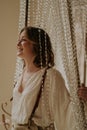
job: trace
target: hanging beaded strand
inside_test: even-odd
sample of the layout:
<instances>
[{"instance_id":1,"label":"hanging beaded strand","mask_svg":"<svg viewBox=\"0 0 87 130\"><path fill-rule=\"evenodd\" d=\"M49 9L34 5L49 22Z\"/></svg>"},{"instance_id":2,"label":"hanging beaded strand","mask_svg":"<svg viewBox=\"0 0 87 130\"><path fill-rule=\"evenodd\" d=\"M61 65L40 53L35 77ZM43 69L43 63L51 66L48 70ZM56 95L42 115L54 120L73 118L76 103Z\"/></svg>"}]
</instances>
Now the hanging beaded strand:
<instances>
[{"instance_id":1,"label":"hanging beaded strand","mask_svg":"<svg viewBox=\"0 0 87 130\"><path fill-rule=\"evenodd\" d=\"M44 94L43 90L44 92L44 87L43 78L44 78L42 74L41 88L41 92L42 104L42 124L44 124L43 116L44 112L43 114L44 101ZM38 29L39 37L39 41L40 49L39 47L40 51L39 49L40 53L40 64L41 70L43 68L42 55L42 51L41 38L41 29Z\"/></svg>"},{"instance_id":2,"label":"hanging beaded strand","mask_svg":"<svg viewBox=\"0 0 87 130\"><path fill-rule=\"evenodd\" d=\"M39 40L40 50L39 49L40 53L40 64L41 70L43 68L42 59L42 51L41 38L41 31L42 30L38 29L39 36Z\"/></svg>"},{"instance_id":3,"label":"hanging beaded strand","mask_svg":"<svg viewBox=\"0 0 87 130\"><path fill-rule=\"evenodd\" d=\"M45 41L45 58L46 62L45 60L46 64L46 67L48 67L48 61L47 48L47 35L45 31L44 35Z\"/></svg>"},{"instance_id":4,"label":"hanging beaded strand","mask_svg":"<svg viewBox=\"0 0 87 130\"><path fill-rule=\"evenodd\" d=\"M49 81L49 77L47 72L46 76L47 80L46 85L46 110L47 114L48 122L50 121L54 122L54 119L52 111L50 111L49 104L49 94L50 88L49 83L50 85ZM47 33L45 31L44 36L45 40L44 38L45 42L45 53L46 65L47 70L49 66L50 67L48 63L48 58L47 45ZM54 125L52 123L48 128L48 130L50 130L54 128Z\"/></svg>"},{"instance_id":5,"label":"hanging beaded strand","mask_svg":"<svg viewBox=\"0 0 87 130\"><path fill-rule=\"evenodd\" d=\"M31 0L29 0L28 3L28 22L27 20L28 26L31 26Z\"/></svg>"},{"instance_id":6,"label":"hanging beaded strand","mask_svg":"<svg viewBox=\"0 0 87 130\"><path fill-rule=\"evenodd\" d=\"M25 26L25 12L26 4L26 0L20 0L20 8L19 21L18 34L19 34L21 29ZM16 70L15 71L13 85L15 86L16 83L23 70L24 63L22 59L18 57L16 59Z\"/></svg>"},{"instance_id":7,"label":"hanging beaded strand","mask_svg":"<svg viewBox=\"0 0 87 130\"><path fill-rule=\"evenodd\" d=\"M45 75L47 80L46 80L45 84L46 82L46 89L44 86L43 78L44 78L42 74L41 88L41 91L42 95L41 93L42 105L42 125L44 128L45 121L43 117L44 117L44 109L46 109L46 113L48 121L48 125L50 120L52 122L53 122L53 118L51 112L50 114L49 101L49 93L50 89L49 84L49 77L47 72L48 66L48 60L47 45L47 34L48 33L44 32L44 37L45 51L45 63L46 67L45 72L46 70L46 75ZM39 34L39 38L40 52L40 63L42 69L43 67L42 51L41 36L41 30L40 29L38 30ZM48 128L49 129L53 128L54 127L52 123Z\"/></svg>"}]
</instances>

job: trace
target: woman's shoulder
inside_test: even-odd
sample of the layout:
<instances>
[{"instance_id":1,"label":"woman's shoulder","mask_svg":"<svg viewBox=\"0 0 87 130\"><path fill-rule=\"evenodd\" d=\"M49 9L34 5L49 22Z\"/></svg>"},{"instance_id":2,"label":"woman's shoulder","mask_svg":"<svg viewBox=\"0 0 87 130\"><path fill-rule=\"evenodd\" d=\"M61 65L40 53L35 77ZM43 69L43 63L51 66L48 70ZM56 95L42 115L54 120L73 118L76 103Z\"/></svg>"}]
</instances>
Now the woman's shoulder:
<instances>
[{"instance_id":1,"label":"woman's shoulder","mask_svg":"<svg viewBox=\"0 0 87 130\"><path fill-rule=\"evenodd\" d=\"M47 70L48 74L53 76L56 75L58 77L62 78L62 73L61 75L60 71L55 68L51 67L53 68L50 68Z\"/></svg>"}]
</instances>

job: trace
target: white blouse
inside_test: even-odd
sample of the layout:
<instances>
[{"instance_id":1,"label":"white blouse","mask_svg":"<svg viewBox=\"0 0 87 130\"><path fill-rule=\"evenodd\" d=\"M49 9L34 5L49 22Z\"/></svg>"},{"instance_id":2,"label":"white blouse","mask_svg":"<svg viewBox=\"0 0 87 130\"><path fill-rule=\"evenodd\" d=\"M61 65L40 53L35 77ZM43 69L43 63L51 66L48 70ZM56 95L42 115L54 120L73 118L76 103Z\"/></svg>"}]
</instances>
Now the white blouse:
<instances>
[{"instance_id":1,"label":"white blouse","mask_svg":"<svg viewBox=\"0 0 87 130\"><path fill-rule=\"evenodd\" d=\"M70 97L65 85L64 81L60 73L56 70L52 68L51 68L47 70L47 73L44 86L44 90L40 99L39 104L36 110L32 119L37 125L42 126L48 126L51 124L49 123L54 123L55 127L55 130L75 130L73 127L72 120L74 119L73 116L72 105L70 101ZM42 75L44 74L45 69L42 69L34 73L26 79L26 82L25 87L22 93L19 92L18 89L19 88L21 84L22 76L19 78L18 82L15 87L13 91L13 95L12 114L12 122L14 123L21 124L25 124L27 123L30 116L31 116L32 110L34 106L41 84L42 79Z\"/></svg>"}]
</instances>

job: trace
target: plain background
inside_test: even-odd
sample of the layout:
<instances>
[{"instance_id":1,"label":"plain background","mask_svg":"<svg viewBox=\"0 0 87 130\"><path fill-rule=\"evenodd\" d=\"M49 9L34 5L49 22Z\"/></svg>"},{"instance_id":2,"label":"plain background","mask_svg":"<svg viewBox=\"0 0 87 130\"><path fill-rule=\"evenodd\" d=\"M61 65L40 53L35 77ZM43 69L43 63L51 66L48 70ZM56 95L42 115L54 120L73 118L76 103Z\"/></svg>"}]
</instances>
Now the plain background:
<instances>
[{"instance_id":1,"label":"plain background","mask_svg":"<svg viewBox=\"0 0 87 130\"><path fill-rule=\"evenodd\" d=\"M0 130L5 130L1 123L1 119L3 112L1 108L1 104L4 102L8 102L8 107L5 108L10 112L10 102L9 100L12 94L13 84L15 68L16 60L16 46L18 34L19 15L19 8L20 0L0 0ZM10 119L8 118L10 117L6 116L7 119Z\"/></svg>"}]
</instances>

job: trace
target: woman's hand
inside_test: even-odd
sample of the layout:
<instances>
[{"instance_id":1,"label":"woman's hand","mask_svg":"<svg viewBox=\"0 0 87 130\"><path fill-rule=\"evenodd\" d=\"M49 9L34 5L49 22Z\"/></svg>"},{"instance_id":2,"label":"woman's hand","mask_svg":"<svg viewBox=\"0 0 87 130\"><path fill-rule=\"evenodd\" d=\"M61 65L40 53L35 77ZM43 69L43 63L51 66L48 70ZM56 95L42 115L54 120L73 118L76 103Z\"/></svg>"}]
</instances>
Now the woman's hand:
<instances>
[{"instance_id":1,"label":"woman's hand","mask_svg":"<svg viewBox=\"0 0 87 130\"><path fill-rule=\"evenodd\" d=\"M83 100L83 101L87 101L87 86L86 88L84 84L82 84L82 85L78 90L78 94L79 98Z\"/></svg>"}]
</instances>

